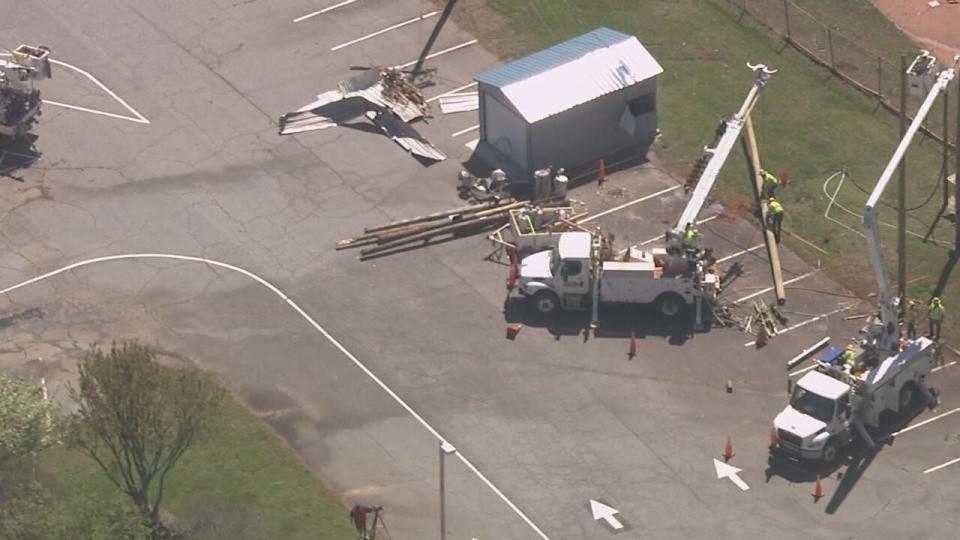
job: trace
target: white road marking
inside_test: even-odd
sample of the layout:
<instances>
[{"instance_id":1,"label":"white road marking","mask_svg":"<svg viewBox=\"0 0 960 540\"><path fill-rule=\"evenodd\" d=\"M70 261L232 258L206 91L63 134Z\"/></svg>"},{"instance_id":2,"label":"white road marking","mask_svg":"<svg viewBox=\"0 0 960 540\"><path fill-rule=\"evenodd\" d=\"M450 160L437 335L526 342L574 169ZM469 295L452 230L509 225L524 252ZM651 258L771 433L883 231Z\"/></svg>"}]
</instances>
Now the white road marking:
<instances>
[{"instance_id":1,"label":"white road marking","mask_svg":"<svg viewBox=\"0 0 960 540\"><path fill-rule=\"evenodd\" d=\"M427 103L431 103L449 95L452 95L477 85L475 81L459 87L444 93L438 95L433 97L426 100Z\"/></svg>"},{"instance_id":2,"label":"white road marking","mask_svg":"<svg viewBox=\"0 0 960 540\"><path fill-rule=\"evenodd\" d=\"M954 365L958 363L958 361L953 361L937 367L936 367L931 370L932 372L936 372L943 369Z\"/></svg>"},{"instance_id":3,"label":"white road marking","mask_svg":"<svg viewBox=\"0 0 960 540\"><path fill-rule=\"evenodd\" d=\"M788 332L802 327L819 320L849 309L853 306L845 306L832 311L816 316L778 331L775 335L779 336ZM744 347L749 347L755 345L757 341L753 340L744 344Z\"/></svg>"},{"instance_id":4,"label":"white road marking","mask_svg":"<svg viewBox=\"0 0 960 540\"><path fill-rule=\"evenodd\" d=\"M607 210L587 217L579 221L578 224L585 223L606 215L610 214L628 207L679 189L683 186L680 185L675 185L652 194L644 196L616 207Z\"/></svg>"},{"instance_id":5,"label":"white road marking","mask_svg":"<svg viewBox=\"0 0 960 540\"><path fill-rule=\"evenodd\" d=\"M451 135L451 137L457 137L476 130L479 129L480 125L475 125L473 126L472 126L456 132Z\"/></svg>"},{"instance_id":6,"label":"white road marking","mask_svg":"<svg viewBox=\"0 0 960 540\"><path fill-rule=\"evenodd\" d=\"M437 11L432 11L408 20L377 31L344 43L335 46L330 49L330 51L337 51L347 47L367 40L379 36L388 32L394 30L419 22L436 15L440 12Z\"/></svg>"},{"instance_id":7,"label":"white road marking","mask_svg":"<svg viewBox=\"0 0 960 540\"><path fill-rule=\"evenodd\" d=\"M741 298L733 301L734 304L738 304L769 292L775 288L771 286ZM784 282L784 286L794 283L816 274L820 270L815 270Z\"/></svg>"},{"instance_id":8,"label":"white road marking","mask_svg":"<svg viewBox=\"0 0 960 540\"><path fill-rule=\"evenodd\" d=\"M1 295L78 268L102 262L125 260L154 259L166 259L197 262L234 271L247 276L265 287L282 299L297 312L329 342L351 361L415 419L431 434L441 442L448 441L444 437L397 394L324 328L283 292L265 279L245 269L224 262L193 256L156 253L135 253L100 257L76 262L0 290ZM496 486L482 473L458 450L455 455L482 481L543 540L550 540L548 536Z\"/></svg>"},{"instance_id":9,"label":"white road marking","mask_svg":"<svg viewBox=\"0 0 960 540\"><path fill-rule=\"evenodd\" d=\"M765 247L765 244L758 244L758 245L739 251L733 254L729 255L717 260L718 263L722 263L745 254L756 250Z\"/></svg>"},{"instance_id":10,"label":"white road marking","mask_svg":"<svg viewBox=\"0 0 960 540\"><path fill-rule=\"evenodd\" d=\"M596 521L604 520L613 530L621 530L625 526L614 516L620 512L616 509L595 500L591 499L589 501L593 518Z\"/></svg>"},{"instance_id":11,"label":"white road marking","mask_svg":"<svg viewBox=\"0 0 960 540\"><path fill-rule=\"evenodd\" d=\"M318 15L327 13L341 7L354 3L359 0L345 0L341 2L320 10L312 12L297 18L293 20L294 23L298 23Z\"/></svg>"},{"instance_id":12,"label":"white road marking","mask_svg":"<svg viewBox=\"0 0 960 540\"><path fill-rule=\"evenodd\" d=\"M791 377L802 374L808 371L812 370L816 368L816 364L814 364L809 366L789 373L788 376Z\"/></svg>"},{"instance_id":13,"label":"white road marking","mask_svg":"<svg viewBox=\"0 0 960 540\"><path fill-rule=\"evenodd\" d=\"M431 54L426 57L425 60L430 60L439 56L464 48L478 43L478 40L474 39L465 42ZM394 66L397 69L404 69L415 65L418 60L413 60L411 61L400 65Z\"/></svg>"},{"instance_id":14,"label":"white road marking","mask_svg":"<svg viewBox=\"0 0 960 540\"><path fill-rule=\"evenodd\" d=\"M891 437L896 437L896 436L910 431L937 420L948 416L960 411L960 406L954 409L933 417L890 434Z\"/></svg>"},{"instance_id":15,"label":"white road marking","mask_svg":"<svg viewBox=\"0 0 960 540\"><path fill-rule=\"evenodd\" d=\"M728 478L742 491L750 490L748 484L739 477L739 473L743 471L736 467L720 461L714 458L713 461L718 479Z\"/></svg>"},{"instance_id":16,"label":"white road marking","mask_svg":"<svg viewBox=\"0 0 960 540\"><path fill-rule=\"evenodd\" d=\"M960 458L956 458L940 465L930 468L924 471L924 474L928 474L944 468L957 463L960 463Z\"/></svg>"},{"instance_id":17,"label":"white road marking","mask_svg":"<svg viewBox=\"0 0 960 540\"><path fill-rule=\"evenodd\" d=\"M51 63L70 69L83 75L109 95L135 116L135 118L97 110L62 103L48 100L42 100L46 103L53 105L77 110L97 114L144 124L151 124L148 120L114 92L87 71L60 60L50 59ZM0 56L11 56L11 53L0 53Z\"/></svg>"}]
</instances>

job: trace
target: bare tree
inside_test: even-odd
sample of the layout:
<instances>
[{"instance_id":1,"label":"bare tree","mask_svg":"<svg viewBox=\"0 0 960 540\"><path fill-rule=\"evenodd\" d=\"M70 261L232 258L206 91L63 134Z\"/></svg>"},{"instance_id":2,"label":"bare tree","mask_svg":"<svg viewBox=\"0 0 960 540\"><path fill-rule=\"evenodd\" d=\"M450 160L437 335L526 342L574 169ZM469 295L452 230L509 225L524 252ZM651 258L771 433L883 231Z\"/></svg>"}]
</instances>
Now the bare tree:
<instances>
[{"instance_id":1,"label":"bare tree","mask_svg":"<svg viewBox=\"0 0 960 540\"><path fill-rule=\"evenodd\" d=\"M225 392L209 377L193 367L171 367L158 364L152 349L133 341L118 347L115 343L107 354L95 347L79 364L79 386L69 388L70 396L78 405L78 410L72 416L70 441L95 461L114 484L130 497L155 536L160 536L166 531L160 522L159 515L167 475L212 418L222 401Z\"/></svg>"}]
</instances>

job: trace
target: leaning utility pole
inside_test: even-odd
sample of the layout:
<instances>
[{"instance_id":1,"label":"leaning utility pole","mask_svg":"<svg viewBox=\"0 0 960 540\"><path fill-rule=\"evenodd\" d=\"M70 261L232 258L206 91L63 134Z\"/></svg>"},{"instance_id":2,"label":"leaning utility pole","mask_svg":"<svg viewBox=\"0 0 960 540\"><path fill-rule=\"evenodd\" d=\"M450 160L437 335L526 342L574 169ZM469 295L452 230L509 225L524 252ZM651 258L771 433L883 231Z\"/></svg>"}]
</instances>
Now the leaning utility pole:
<instances>
[{"instance_id":1,"label":"leaning utility pole","mask_svg":"<svg viewBox=\"0 0 960 540\"><path fill-rule=\"evenodd\" d=\"M954 174L954 181L955 185L954 196L954 209L955 239L954 256L960 256L960 211L957 210L960 205L960 88L958 88L957 95L957 105L956 109L957 123L955 134L955 154L956 162Z\"/></svg>"},{"instance_id":2,"label":"leaning utility pole","mask_svg":"<svg viewBox=\"0 0 960 540\"><path fill-rule=\"evenodd\" d=\"M448 0L443 10L439 19L433 29L411 72L411 77L415 78L420 75L423 70L424 64L427 59L428 55L447 20L452 12L457 0Z\"/></svg>"},{"instance_id":3,"label":"leaning utility pole","mask_svg":"<svg viewBox=\"0 0 960 540\"><path fill-rule=\"evenodd\" d=\"M906 254L906 160L905 154L899 165L898 204L898 284L899 306L905 306L907 273ZM904 139L907 129L907 89L908 85L907 78L907 56L901 55L901 87L900 120L900 139Z\"/></svg>"}]
</instances>

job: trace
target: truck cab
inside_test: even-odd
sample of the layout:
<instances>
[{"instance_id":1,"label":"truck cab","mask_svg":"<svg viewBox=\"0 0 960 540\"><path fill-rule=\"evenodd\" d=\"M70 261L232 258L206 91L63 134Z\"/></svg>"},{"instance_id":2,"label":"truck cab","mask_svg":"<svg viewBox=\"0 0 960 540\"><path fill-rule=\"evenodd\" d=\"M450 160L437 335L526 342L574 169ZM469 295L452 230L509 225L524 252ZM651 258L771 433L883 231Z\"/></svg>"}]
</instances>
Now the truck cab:
<instances>
[{"instance_id":1,"label":"truck cab","mask_svg":"<svg viewBox=\"0 0 960 540\"><path fill-rule=\"evenodd\" d=\"M851 423L853 416L851 401L852 389L850 385L818 371L811 371L799 380L794 387L789 404L774 420L780 450L791 457L814 460L819 459L829 463L835 461L841 447L849 443L851 436Z\"/></svg>"},{"instance_id":2,"label":"truck cab","mask_svg":"<svg viewBox=\"0 0 960 540\"><path fill-rule=\"evenodd\" d=\"M555 245L550 249L537 252L522 259L519 271L518 288L521 294L530 298L536 311L546 316L560 309L586 309L590 307L590 296L592 288L592 234L585 232L562 233Z\"/></svg>"}]
</instances>

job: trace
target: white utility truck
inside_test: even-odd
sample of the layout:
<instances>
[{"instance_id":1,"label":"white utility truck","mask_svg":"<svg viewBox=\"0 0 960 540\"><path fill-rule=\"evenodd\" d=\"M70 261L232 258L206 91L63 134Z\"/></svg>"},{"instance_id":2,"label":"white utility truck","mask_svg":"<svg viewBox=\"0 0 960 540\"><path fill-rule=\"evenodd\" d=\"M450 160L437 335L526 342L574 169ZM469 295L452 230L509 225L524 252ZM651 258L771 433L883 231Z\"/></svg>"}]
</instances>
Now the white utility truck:
<instances>
[{"instance_id":1,"label":"white utility truck","mask_svg":"<svg viewBox=\"0 0 960 540\"><path fill-rule=\"evenodd\" d=\"M714 302L720 292L720 278L714 271L711 251L686 244L683 238L689 228L693 226L710 193L758 98L758 94L774 71L762 65L747 65L756 75L748 95L737 114L723 122L715 146L704 149L710 156L690 199L675 228L666 232L666 247L649 250L631 246L620 260L609 260L602 248L603 238L590 232L569 232L553 235L551 246L521 259L517 286L520 294L528 298L533 308L541 314L548 315L560 310L592 310L591 326L597 328L599 304L655 304L659 313L666 317L674 317L694 306L696 327L702 326L702 301Z\"/></svg>"},{"instance_id":2,"label":"white utility truck","mask_svg":"<svg viewBox=\"0 0 960 540\"><path fill-rule=\"evenodd\" d=\"M802 377L794 387L789 404L774 420L774 432L771 448L775 453L796 459L808 459L835 462L843 448L858 435L870 449L877 446L866 427L879 427L882 412L903 413L918 395L922 395L931 407L936 405L937 399L927 385L927 379L937 359L936 344L925 337L909 340L900 340L897 314L898 302L894 299L882 254L876 208L884 191L922 122L939 94L945 91L956 73L958 57L953 66L941 72L876 185L865 207L864 220L871 262L878 285L879 315L870 319L854 350L855 358L853 365L849 367L838 349L815 361L815 369Z\"/></svg>"},{"instance_id":3,"label":"white utility truck","mask_svg":"<svg viewBox=\"0 0 960 540\"><path fill-rule=\"evenodd\" d=\"M43 46L35 47L20 44L10 55L9 59L0 58L0 136L17 138L29 132L40 113L41 100L39 91L35 85L35 81L50 78L49 49Z\"/></svg>"}]
</instances>

